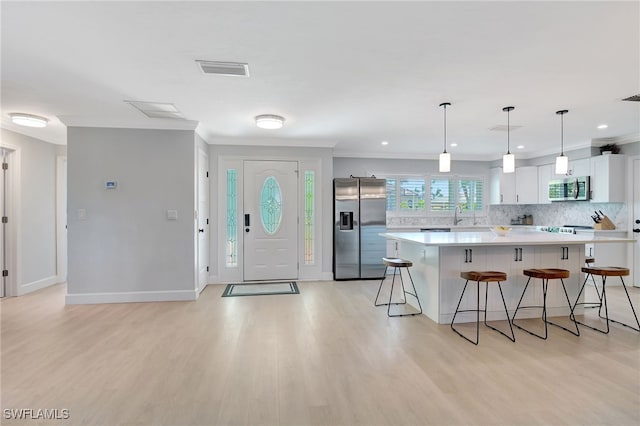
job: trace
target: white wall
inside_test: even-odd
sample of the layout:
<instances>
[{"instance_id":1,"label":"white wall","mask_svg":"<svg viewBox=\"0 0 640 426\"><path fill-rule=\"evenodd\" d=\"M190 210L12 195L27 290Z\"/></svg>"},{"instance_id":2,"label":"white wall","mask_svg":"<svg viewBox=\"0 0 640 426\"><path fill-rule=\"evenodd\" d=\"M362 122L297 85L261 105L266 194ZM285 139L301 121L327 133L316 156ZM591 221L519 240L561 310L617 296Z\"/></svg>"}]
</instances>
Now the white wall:
<instances>
[{"instance_id":1,"label":"white wall","mask_svg":"<svg viewBox=\"0 0 640 426\"><path fill-rule=\"evenodd\" d=\"M194 244L195 227L194 150L196 145L193 131L90 128L69 127L68 132L68 286L67 303L98 303L165 300L192 300L196 298L194 268L195 257ZM117 180L118 189L107 190L104 186L105 180ZM178 210L178 220L167 220L167 210ZM78 212L83 208L86 212L86 219L81 219Z\"/></svg>"},{"instance_id":2,"label":"white wall","mask_svg":"<svg viewBox=\"0 0 640 426\"><path fill-rule=\"evenodd\" d=\"M12 222L10 226L17 225L18 270L9 270L9 274L15 274L18 280L14 295L19 295L45 287L56 282L56 211L55 204L56 164L57 146L34 138L2 129L0 142L18 149L20 163L11 165L19 168L20 192L16 194L20 202L19 217L8 218Z\"/></svg>"}]
</instances>

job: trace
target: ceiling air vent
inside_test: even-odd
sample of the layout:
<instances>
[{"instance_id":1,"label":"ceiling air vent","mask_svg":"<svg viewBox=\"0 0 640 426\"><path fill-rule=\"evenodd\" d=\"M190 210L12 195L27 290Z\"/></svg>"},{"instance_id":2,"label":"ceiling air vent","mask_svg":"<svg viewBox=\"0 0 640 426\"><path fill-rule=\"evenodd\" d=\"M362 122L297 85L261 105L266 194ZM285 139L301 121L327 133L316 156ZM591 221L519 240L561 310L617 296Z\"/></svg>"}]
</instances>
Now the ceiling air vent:
<instances>
[{"instance_id":1,"label":"ceiling air vent","mask_svg":"<svg viewBox=\"0 0 640 426\"><path fill-rule=\"evenodd\" d=\"M627 98L622 99L622 101L629 101L636 102L640 102L640 94L636 95L634 95Z\"/></svg>"},{"instance_id":2,"label":"ceiling air vent","mask_svg":"<svg viewBox=\"0 0 640 426\"><path fill-rule=\"evenodd\" d=\"M238 76L249 77L249 73L248 64L244 63L226 62L207 61L201 60L196 60L196 62L204 74L213 74L231 76Z\"/></svg>"},{"instance_id":3,"label":"ceiling air vent","mask_svg":"<svg viewBox=\"0 0 640 426\"><path fill-rule=\"evenodd\" d=\"M509 126L505 125L496 125L490 128L489 129L489 130L494 131L505 131L505 133L509 129L512 131L516 130L524 126L520 125L513 125Z\"/></svg>"},{"instance_id":4,"label":"ceiling air vent","mask_svg":"<svg viewBox=\"0 0 640 426\"><path fill-rule=\"evenodd\" d=\"M136 101L128 101L124 101L139 110L149 118L185 119L183 115L173 104L169 103L146 102Z\"/></svg>"}]
</instances>

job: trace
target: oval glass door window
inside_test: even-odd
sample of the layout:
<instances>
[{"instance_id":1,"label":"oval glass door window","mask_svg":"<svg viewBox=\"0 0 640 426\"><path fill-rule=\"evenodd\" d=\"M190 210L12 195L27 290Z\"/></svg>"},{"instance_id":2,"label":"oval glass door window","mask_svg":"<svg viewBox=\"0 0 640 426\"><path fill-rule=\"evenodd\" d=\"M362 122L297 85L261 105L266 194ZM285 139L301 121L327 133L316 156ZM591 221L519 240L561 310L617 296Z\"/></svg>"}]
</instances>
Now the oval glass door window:
<instances>
[{"instance_id":1,"label":"oval glass door window","mask_svg":"<svg viewBox=\"0 0 640 426\"><path fill-rule=\"evenodd\" d=\"M260 196L260 214L262 226L267 234L272 235L276 233L280 226L282 219L283 212L282 205L282 195L281 188L276 178L272 176L268 176L265 180L263 184Z\"/></svg>"}]
</instances>

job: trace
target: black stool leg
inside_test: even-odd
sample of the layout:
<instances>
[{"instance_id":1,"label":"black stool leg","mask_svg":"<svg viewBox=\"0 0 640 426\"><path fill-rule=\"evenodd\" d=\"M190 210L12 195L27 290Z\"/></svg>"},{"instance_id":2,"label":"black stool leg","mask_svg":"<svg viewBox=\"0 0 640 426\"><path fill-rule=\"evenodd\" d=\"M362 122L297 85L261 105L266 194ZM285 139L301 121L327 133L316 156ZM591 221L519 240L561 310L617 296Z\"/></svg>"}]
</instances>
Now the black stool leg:
<instances>
[{"instance_id":1,"label":"black stool leg","mask_svg":"<svg viewBox=\"0 0 640 426\"><path fill-rule=\"evenodd\" d=\"M536 305L526 306L520 306L523 299L529 284L531 280L531 277L529 277L526 284L520 299L515 310L511 321L512 325L532 335L545 340L547 339L548 335L546 316L546 280L542 279L543 293L543 306ZM544 336L535 333L515 323L515 318L519 309L523 309L530 308L543 308L542 317L544 324Z\"/></svg>"},{"instance_id":2,"label":"black stool leg","mask_svg":"<svg viewBox=\"0 0 640 426\"><path fill-rule=\"evenodd\" d=\"M380 284L374 303L374 306L381 306L385 304L378 304L378 299L385 280L386 279L386 275L388 268L389 267L385 266L385 270L381 281ZM394 269L394 274L395 272L395 267Z\"/></svg>"},{"instance_id":3,"label":"black stool leg","mask_svg":"<svg viewBox=\"0 0 640 426\"><path fill-rule=\"evenodd\" d=\"M628 292L622 276L620 276L621 282L622 280L622 285L628 300L637 325L638 325L638 329L632 326L612 319L607 320L624 326L632 329L636 331L640 332L640 322L637 315L632 303L630 296ZM605 290L604 287L605 280L604 279L607 278L603 276L603 292L603 294ZM608 317L608 312L607 314L607 319Z\"/></svg>"},{"instance_id":4,"label":"black stool leg","mask_svg":"<svg viewBox=\"0 0 640 426\"><path fill-rule=\"evenodd\" d=\"M404 304L408 304L406 294L414 296L418 303L419 307L419 311L410 313L390 314L391 299L392 293L390 295L388 310L388 317L395 317L412 316L422 314L422 308L418 297L417 292L410 273L409 268L406 268L414 293L406 291L404 285L402 275L402 271L399 267L399 272L402 289L402 293L404 300L403 302L393 303L395 305ZM393 292L393 286L391 291Z\"/></svg>"},{"instance_id":5,"label":"black stool leg","mask_svg":"<svg viewBox=\"0 0 640 426\"><path fill-rule=\"evenodd\" d=\"M484 325L498 332L508 338L513 342L515 342L515 337L512 325L509 316L506 304L501 287L500 282L497 282L500 293L505 311L506 317L510 327L511 333L511 337L502 331L488 324L486 320L486 311L487 301L488 287L488 283L485 283L485 310Z\"/></svg>"},{"instance_id":6,"label":"black stool leg","mask_svg":"<svg viewBox=\"0 0 640 426\"><path fill-rule=\"evenodd\" d=\"M603 289L602 293L598 292L597 291L599 302L585 302L577 303L585 287L588 277L586 277L576 299L576 302L573 309L575 310L576 306L581 305L593 305L592 308L599 308L598 313L599 317L607 320L606 325L606 330L599 329L582 322L576 320L574 312L572 312L571 316L574 323L582 325L586 327L604 334L608 334L610 330L609 325L608 311L607 307L605 287L606 277L603 276ZM601 317L601 310L604 304L605 311L605 317Z\"/></svg>"},{"instance_id":7,"label":"black stool leg","mask_svg":"<svg viewBox=\"0 0 640 426\"><path fill-rule=\"evenodd\" d=\"M414 296L418 303L419 307L419 312L414 313L413 315L422 314L422 309L420 301L418 297L416 288L411 276L409 268L406 268L408 274L410 279L411 284L413 289L413 293L407 292L404 293ZM406 301L406 296L405 299Z\"/></svg>"},{"instance_id":8,"label":"black stool leg","mask_svg":"<svg viewBox=\"0 0 640 426\"><path fill-rule=\"evenodd\" d=\"M450 325L451 329L461 337L475 345L478 345L479 337L479 291L477 299L478 303L478 309L476 310L477 314L476 331L476 340L474 341L465 336L461 333L454 327L455 319L459 311L460 312L466 312L467 310L460 311L459 308L463 298L466 291L469 280L467 280L464 287L462 292L453 317ZM478 291L479 289L479 281L478 283Z\"/></svg>"},{"instance_id":9,"label":"black stool leg","mask_svg":"<svg viewBox=\"0 0 640 426\"><path fill-rule=\"evenodd\" d=\"M599 300L602 301L602 297L599 290L593 274L589 273L588 272L584 282L585 284L590 276L593 283L593 284ZM585 308L595 308L600 306L601 308L601 305L595 304L592 305L594 306L585 306ZM574 308L575 310L575 306L574 304Z\"/></svg>"},{"instance_id":10,"label":"black stool leg","mask_svg":"<svg viewBox=\"0 0 640 426\"><path fill-rule=\"evenodd\" d=\"M560 278L561 284L568 304L570 311L569 317L575 325L576 330L575 332L564 327L556 323L546 320L546 311L545 314L545 321L550 324L560 328L576 336L580 336L579 329L574 317L573 308L570 302L566 288L562 278ZM545 292L545 300L546 298L546 290ZM603 294L604 292L604 286L603 288ZM548 279L547 284L548 286Z\"/></svg>"}]
</instances>

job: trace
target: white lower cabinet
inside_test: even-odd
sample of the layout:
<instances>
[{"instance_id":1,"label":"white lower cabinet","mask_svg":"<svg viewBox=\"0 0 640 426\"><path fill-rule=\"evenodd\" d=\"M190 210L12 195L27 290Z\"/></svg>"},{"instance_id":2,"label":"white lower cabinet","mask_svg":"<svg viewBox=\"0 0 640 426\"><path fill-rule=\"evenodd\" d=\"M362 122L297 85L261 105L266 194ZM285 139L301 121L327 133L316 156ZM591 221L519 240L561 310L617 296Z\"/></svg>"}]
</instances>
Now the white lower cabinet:
<instances>
[{"instance_id":1,"label":"white lower cabinet","mask_svg":"<svg viewBox=\"0 0 640 426\"><path fill-rule=\"evenodd\" d=\"M441 247L439 259L440 285L439 304L440 308L439 317L441 323L450 323L466 281L459 276L462 271L499 271L507 273L507 281L501 284L508 312L512 316L523 292L528 277L523 274L523 270L533 268L558 268L571 270L571 275L565 282L572 305L575 301L581 280L580 270L584 256L584 247L580 244L566 246L528 246L468 247ZM569 309L559 280L551 280L548 287L547 302L549 316L568 315ZM489 296L487 302L487 320L502 320L506 319L497 283L489 283ZM542 305L542 285L540 279L532 279L522 302L522 306L533 305ZM469 282L467 290L460 306L461 310L476 309L477 297L477 286L475 282ZM541 314L541 309L526 309L518 313L518 318L538 318ZM464 322L475 321L476 317L475 311L458 314L455 322ZM480 307L484 306L485 296L485 283L480 283Z\"/></svg>"},{"instance_id":2,"label":"white lower cabinet","mask_svg":"<svg viewBox=\"0 0 640 426\"><path fill-rule=\"evenodd\" d=\"M386 256L389 257L399 257L399 247L400 241L396 240L387 239L386 246Z\"/></svg>"},{"instance_id":3,"label":"white lower cabinet","mask_svg":"<svg viewBox=\"0 0 640 426\"><path fill-rule=\"evenodd\" d=\"M524 288L528 277L524 276L523 269L535 268L535 252L534 247L499 247L491 249L494 253L488 257L488 270L501 271L507 273L507 282L502 284L502 288L504 295L508 311L512 315L522 294ZM534 286L534 289L529 288L522 303L524 305L530 305L535 304L535 302L542 293L540 289ZM489 305L490 310L500 312L503 308L499 299L495 298ZM493 284L496 288L492 290L499 294L497 285Z\"/></svg>"},{"instance_id":4,"label":"white lower cabinet","mask_svg":"<svg viewBox=\"0 0 640 426\"><path fill-rule=\"evenodd\" d=\"M440 250L440 280L441 284L440 301L440 317L446 317L450 323L464 287L465 281L460 276L461 272L468 271L481 271L486 269L486 254L487 248L483 247L442 247ZM461 310L475 309L477 297L476 287L475 283L470 282L460 307ZM475 317L475 313L466 313L458 315L461 321L470 321ZM485 286L482 283L481 289Z\"/></svg>"}]
</instances>

